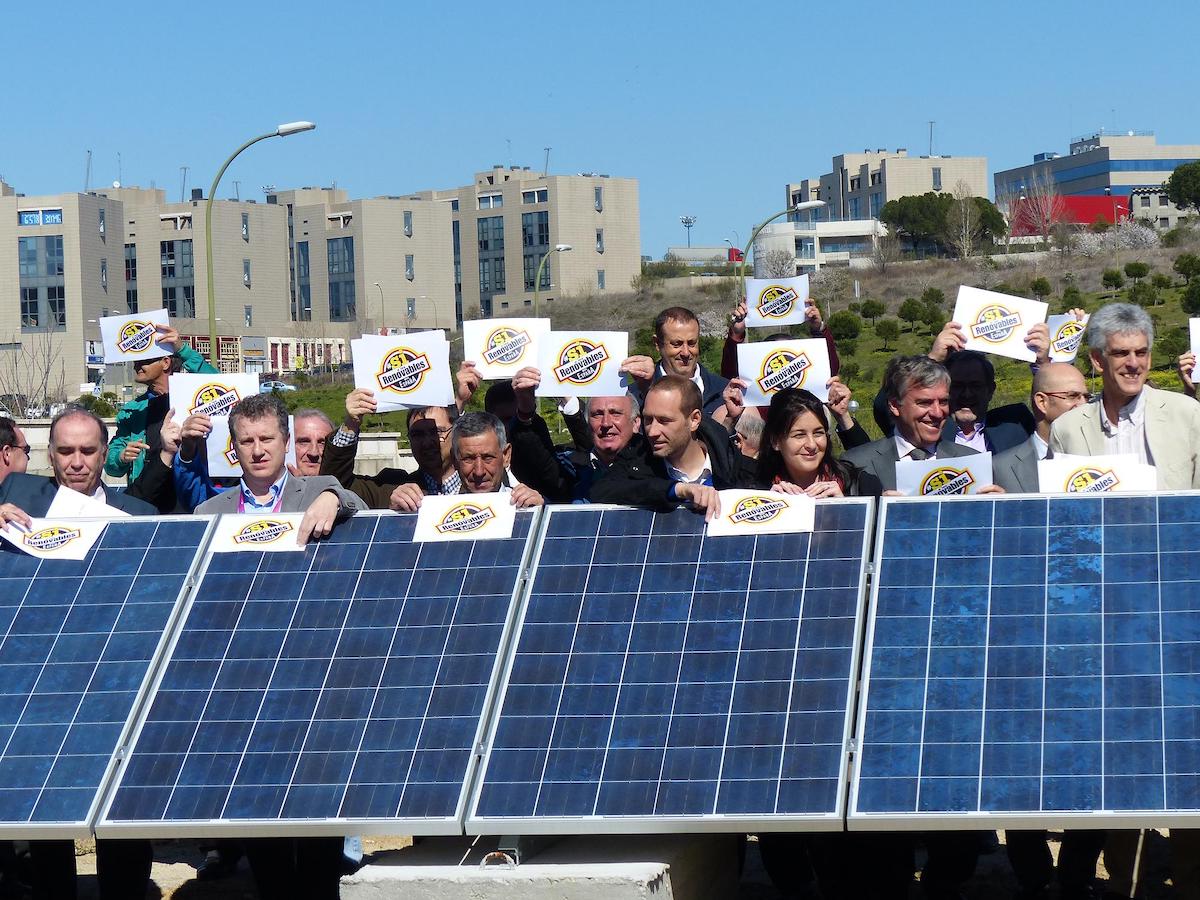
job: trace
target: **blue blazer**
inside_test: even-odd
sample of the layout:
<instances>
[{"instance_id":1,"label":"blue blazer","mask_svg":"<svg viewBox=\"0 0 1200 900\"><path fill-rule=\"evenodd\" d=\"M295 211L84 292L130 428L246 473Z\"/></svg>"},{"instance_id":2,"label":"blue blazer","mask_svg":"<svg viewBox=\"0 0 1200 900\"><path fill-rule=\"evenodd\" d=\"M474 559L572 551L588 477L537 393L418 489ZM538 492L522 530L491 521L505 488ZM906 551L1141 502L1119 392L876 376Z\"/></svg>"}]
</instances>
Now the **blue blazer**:
<instances>
[{"instance_id":1,"label":"blue blazer","mask_svg":"<svg viewBox=\"0 0 1200 900\"><path fill-rule=\"evenodd\" d=\"M1036 424L1030 409L1023 403L1015 403L1004 406L990 409L986 412L984 431L985 439L993 453L1000 453L1019 446L1027 441L1036 428ZM954 441L956 426L952 417L947 420L943 433L943 440Z\"/></svg>"},{"instance_id":2,"label":"blue blazer","mask_svg":"<svg viewBox=\"0 0 1200 900\"><path fill-rule=\"evenodd\" d=\"M12 503L31 517L40 518L46 515L59 487L53 477L32 475L25 473L10 473L0 484L0 503ZM158 510L146 502L104 486L106 501L109 505L135 516L158 516Z\"/></svg>"}]
</instances>

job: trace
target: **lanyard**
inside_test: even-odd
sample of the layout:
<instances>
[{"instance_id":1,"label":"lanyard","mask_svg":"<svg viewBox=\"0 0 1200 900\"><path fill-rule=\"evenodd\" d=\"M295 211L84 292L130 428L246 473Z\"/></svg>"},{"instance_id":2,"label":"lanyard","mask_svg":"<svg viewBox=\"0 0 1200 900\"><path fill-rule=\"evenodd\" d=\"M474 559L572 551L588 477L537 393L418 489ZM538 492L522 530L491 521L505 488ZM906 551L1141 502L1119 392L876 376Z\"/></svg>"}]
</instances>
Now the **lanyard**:
<instances>
[{"instance_id":1,"label":"lanyard","mask_svg":"<svg viewBox=\"0 0 1200 900\"><path fill-rule=\"evenodd\" d=\"M245 495L239 485L238 512L243 514L245 511ZM281 490L271 510L274 514L280 512L282 503L282 490Z\"/></svg>"}]
</instances>

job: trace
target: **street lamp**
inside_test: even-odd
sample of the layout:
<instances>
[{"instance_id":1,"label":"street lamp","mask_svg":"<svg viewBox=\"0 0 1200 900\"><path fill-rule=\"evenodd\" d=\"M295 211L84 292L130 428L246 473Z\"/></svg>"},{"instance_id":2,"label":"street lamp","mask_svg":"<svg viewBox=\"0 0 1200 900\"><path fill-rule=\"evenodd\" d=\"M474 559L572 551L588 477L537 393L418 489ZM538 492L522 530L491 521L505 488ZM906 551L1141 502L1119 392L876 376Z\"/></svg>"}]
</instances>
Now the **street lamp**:
<instances>
[{"instance_id":1,"label":"street lamp","mask_svg":"<svg viewBox=\"0 0 1200 900\"><path fill-rule=\"evenodd\" d=\"M205 237L208 315L209 325L210 349L209 359L214 368L219 369L217 346L217 336L213 257L212 250L212 207L220 180L229 166L239 154L255 143L269 138L286 136L315 129L315 123L304 121L281 124L275 131L255 137L243 144L230 155L218 172L211 185L205 208Z\"/></svg>"},{"instance_id":2,"label":"street lamp","mask_svg":"<svg viewBox=\"0 0 1200 900\"><path fill-rule=\"evenodd\" d=\"M551 254L556 252L560 253L573 250L573 246L569 244L557 244L544 254L540 262L535 275L534 300L534 316L538 317L540 309L540 287L541 275L548 259Z\"/></svg>"},{"instance_id":3,"label":"street lamp","mask_svg":"<svg viewBox=\"0 0 1200 900\"><path fill-rule=\"evenodd\" d=\"M380 282L373 282L374 286L379 290L381 301L381 332L385 335L389 334L386 324L386 312L384 292Z\"/></svg>"},{"instance_id":4,"label":"street lamp","mask_svg":"<svg viewBox=\"0 0 1200 900\"><path fill-rule=\"evenodd\" d=\"M693 215L680 216L680 221L687 231L687 245L689 249L691 247L690 240L690 233L691 229L698 220L698 217Z\"/></svg>"},{"instance_id":5,"label":"street lamp","mask_svg":"<svg viewBox=\"0 0 1200 900\"><path fill-rule=\"evenodd\" d=\"M746 261L753 250L758 234L768 225L778 219L791 213L820 208L828 205L822 200L810 200L797 203L790 207L771 216L760 223L752 232L743 252L742 258L739 268L739 278L742 295L745 298L745 273Z\"/></svg>"}]
</instances>

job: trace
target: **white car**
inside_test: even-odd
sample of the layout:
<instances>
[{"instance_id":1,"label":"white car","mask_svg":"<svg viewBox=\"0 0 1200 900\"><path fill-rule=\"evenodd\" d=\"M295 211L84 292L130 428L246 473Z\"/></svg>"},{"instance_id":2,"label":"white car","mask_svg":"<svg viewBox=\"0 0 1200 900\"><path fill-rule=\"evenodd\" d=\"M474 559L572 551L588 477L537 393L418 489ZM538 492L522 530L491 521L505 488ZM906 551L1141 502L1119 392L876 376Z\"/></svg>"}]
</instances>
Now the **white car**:
<instances>
[{"instance_id":1,"label":"white car","mask_svg":"<svg viewBox=\"0 0 1200 900\"><path fill-rule=\"evenodd\" d=\"M297 387L278 381L265 381L260 383L260 393L268 393L277 390L281 392L296 391Z\"/></svg>"}]
</instances>

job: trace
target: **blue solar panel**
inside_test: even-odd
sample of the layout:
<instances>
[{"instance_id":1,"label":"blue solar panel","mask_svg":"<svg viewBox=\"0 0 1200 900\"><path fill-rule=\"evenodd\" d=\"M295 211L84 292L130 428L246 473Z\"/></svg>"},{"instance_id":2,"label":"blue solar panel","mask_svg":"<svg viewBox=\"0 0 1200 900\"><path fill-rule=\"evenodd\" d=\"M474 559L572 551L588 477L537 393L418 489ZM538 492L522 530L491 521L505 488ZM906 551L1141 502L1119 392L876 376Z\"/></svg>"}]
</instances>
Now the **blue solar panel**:
<instances>
[{"instance_id":1,"label":"blue solar panel","mask_svg":"<svg viewBox=\"0 0 1200 900\"><path fill-rule=\"evenodd\" d=\"M360 514L337 527L330 538L296 553L211 554L108 809L97 828L97 834L318 833L352 828L418 834L461 833L461 810L483 713L524 560L532 515L519 513L511 540L413 544L415 516Z\"/></svg>"},{"instance_id":2,"label":"blue solar panel","mask_svg":"<svg viewBox=\"0 0 1200 900\"><path fill-rule=\"evenodd\" d=\"M705 538L703 518L682 510L672 514L597 507L551 508L535 570L467 829L469 833L495 833L506 826L528 833L579 830L698 830L756 825L785 828L807 819L814 828L841 828L850 698L872 501L852 500L819 504L815 533Z\"/></svg>"},{"instance_id":3,"label":"blue solar panel","mask_svg":"<svg viewBox=\"0 0 1200 900\"><path fill-rule=\"evenodd\" d=\"M86 837L104 783L146 677L203 542L210 518L112 521L84 561L35 559L4 545L0 559L0 834Z\"/></svg>"},{"instance_id":4,"label":"blue solar panel","mask_svg":"<svg viewBox=\"0 0 1200 900\"><path fill-rule=\"evenodd\" d=\"M1195 533L1200 524L1200 495L1161 495L1068 498L887 501L883 513L878 581L873 598L851 827L883 827L923 816L954 828L982 816L1002 824L1135 820L1140 812L1157 825L1194 820L1200 812L1200 555L1195 552Z\"/></svg>"}]
</instances>

